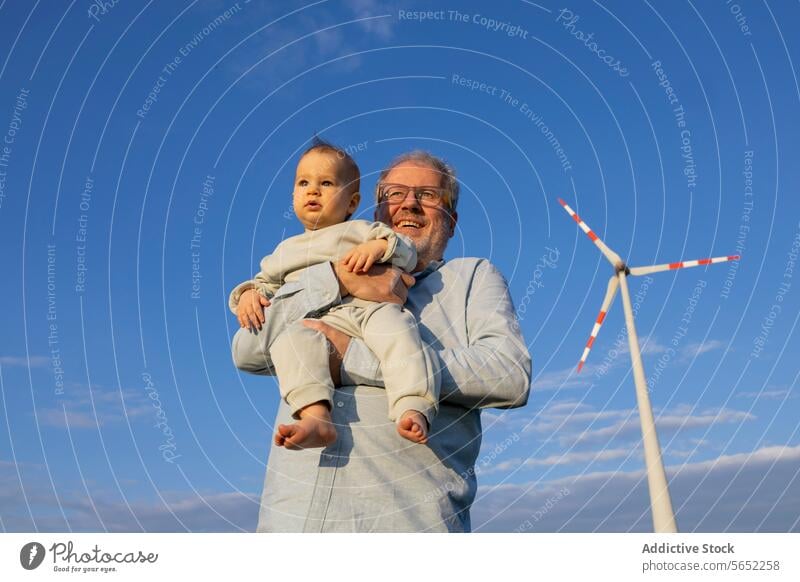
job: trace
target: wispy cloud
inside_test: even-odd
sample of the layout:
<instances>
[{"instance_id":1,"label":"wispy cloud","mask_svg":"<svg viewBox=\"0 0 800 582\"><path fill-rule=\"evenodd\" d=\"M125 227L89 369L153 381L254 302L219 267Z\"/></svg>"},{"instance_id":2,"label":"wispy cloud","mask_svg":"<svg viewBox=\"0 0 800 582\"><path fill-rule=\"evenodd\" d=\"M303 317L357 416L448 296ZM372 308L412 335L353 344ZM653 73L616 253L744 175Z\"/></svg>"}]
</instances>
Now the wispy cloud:
<instances>
[{"instance_id":1,"label":"wispy cloud","mask_svg":"<svg viewBox=\"0 0 800 582\"><path fill-rule=\"evenodd\" d=\"M691 438L675 443L662 453L666 456L681 459L687 459L695 455L702 454L711 446L711 442L709 440L700 438Z\"/></svg>"},{"instance_id":2,"label":"wispy cloud","mask_svg":"<svg viewBox=\"0 0 800 582\"><path fill-rule=\"evenodd\" d=\"M723 455L711 460L667 466L667 472L678 525L682 532L703 531L800 531L800 488L797 483L800 472L800 446L763 447L752 452ZM472 523L476 531L552 531L590 532L595 531L652 531L645 470L596 472L552 480L479 487L478 497L472 511Z\"/></svg>"},{"instance_id":3,"label":"wispy cloud","mask_svg":"<svg viewBox=\"0 0 800 582\"><path fill-rule=\"evenodd\" d=\"M719 340L709 340L703 343L697 342L691 342L681 349L681 355L683 359L693 359L701 355L712 351L721 349L725 347L725 343Z\"/></svg>"},{"instance_id":4,"label":"wispy cloud","mask_svg":"<svg viewBox=\"0 0 800 582\"><path fill-rule=\"evenodd\" d=\"M597 343L586 364L579 373L576 366L544 372L539 376L534 378L532 384L533 390L555 390L585 388L593 387L599 376L604 376L613 368L624 366L630 366L630 351L627 339L621 342L614 342L610 340L605 350L598 349ZM667 351L667 347L659 342L654 336L645 336L640 338L640 348L643 356L653 356Z\"/></svg>"},{"instance_id":5,"label":"wispy cloud","mask_svg":"<svg viewBox=\"0 0 800 582\"><path fill-rule=\"evenodd\" d=\"M327 3L301 10L266 29L252 40L255 50L248 51L248 59L234 61L231 67L237 76L250 68L254 61L252 57L260 53L264 56L279 51L247 74L247 83L257 83L262 89L264 80L273 85L276 78L293 76L323 62L357 52L359 48L376 43L382 44L394 37L395 19L386 6L376 0L353 0L345 3ZM354 56L334 62L328 69L339 71L353 71L363 64L360 56ZM266 21L277 18L279 14L271 6L259 17Z\"/></svg>"},{"instance_id":6,"label":"wispy cloud","mask_svg":"<svg viewBox=\"0 0 800 582\"><path fill-rule=\"evenodd\" d=\"M550 467L560 465L571 465L575 464L584 465L588 463L597 463L629 457L632 453L632 448L621 448L619 449L606 449L595 451L570 452L562 454L555 454L540 458L530 458L526 459L518 458L502 462L481 471L481 475L516 469L520 467Z\"/></svg>"},{"instance_id":7,"label":"wispy cloud","mask_svg":"<svg viewBox=\"0 0 800 582\"><path fill-rule=\"evenodd\" d=\"M619 409L597 410L590 407L586 411L560 412L554 412L548 408L543 413L540 419L535 423L531 425L531 429L540 432L550 432L559 431L567 425L573 425L577 424L590 425L600 422L626 418L630 416L632 411L629 409Z\"/></svg>"},{"instance_id":8,"label":"wispy cloud","mask_svg":"<svg viewBox=\"0 0 800 582\"><path fill-rule=\"evenodd\" d=\"M374 35L377 39L388 40L394 36L394 19L387 9L386 3L375 0L351 0L346 4L352 11L355 18L362 19L359 23L359 27L363 29L366 33Z\"/></svg>"},{"instance_id":9,"label":"wispy cloud","mask_svg":"<svg viewBox=\"0 0 800 582\"><path fill-rule=\"evenodd\" d=\"M546 372L534 378L532 382L532 390L537 391L556 390L576 388L590 388L593 384L594 366L586 366L579 375L575 366L572 366L567 368Z\"/></svg>"},{"instance_id":10,"label":"wispy cloud","mask_svg":"<svg viewBox=\"0 0 800 582\"><path fill-rule=\"evenodd\" d=\"M646 336L641 339L641 352L644 356L660 354L665 352L668 350L667 346L659 342L657 338L653 336ZM626 342L625 354L629 354L630 350Z\"/></svg>"},{"instance_id":11,"label":"wispy cloud","mask_svg":"<svg viewBox=\"0 0 800 582\"><path fill-rule=\"evenodd\" d=\"M0 513L5 531L28 531L53 532L80 531L140 532L218 532L255 531L260 497L254 493L239 491L214 492L198 494L192 491L161 492L164 500L134 501L129 499L127 503L117 494L101 490L91 491L91 498L71 488L64 488L56 495L45 484L49 481L43 476L25 479L25 487L21 485L14 471L0 464Z\"/></svg>"},{"instance_id":12,"label":"wispy cloud","mask_svg":"<svg viewBox=\"0 0 800 582\"><path fill-rule=\"evenodd\" d=\"M132 389L114 390L95 385L91 391L85 385L73 384L61 401L37 410L37 419L41 425L55 428L90 429L124 421L126 417L132 419L154 414L152 405L144 393Z\"/></svg>"},{"instance_id":13,"label":"wispy cloud","mask_svg":"<svg viewBox=\"0 0 800 582\"><path fill-rule=\"evenodd\" d=\"M789 395L790 391L787 389L782 389L778 390L767 390L736 393L736 398L745 398L759 400L782 400L786 398L794 398L796 395Z\"/></svg>"},{"instance_id":14,"label":"wispy cloud","mask_svg":"<svg viewBox=\"0 0 800 582\"><path fill-rule=\"evenodd\" d=\"M535 434L537 439L553 438L560 446L582 445L618 441L632 442L639 438L641 428L637 408L598 408L590 404L574 400L556 401L540 410L506 420L501 426L505 429L521 430L522 434ZM675 434L697 428L720 424L731 424L751 421L756 418L752 413L729 408L709 408L701 409L689 404L677 404L668 409L655 411L656 424L659 431Z\"/></svg>"},{"instance_id":15,"label":"wispy cloud","mask_svg":"<svg viewBox=\"0 0 800 582\"><path fill-rule=\"evenodd\" d=\"M155 532L178 531L251 531L255 529L258 512L258 495L250 492L232 491L203 493L199 496L192 492L164 492L165 501L137 501L129 506L113 495L99 492L89 499L84 495L63 491L58 495L68 520L61 518L56 497L44 487L44 479L37 480L23 491L9 463L0 466L0 510L6 531L142 531ZM666 468L679 529L684 532L719 531L725 532L800 531L800 488L797 483L800 472L800 445L762 447L754 451L722 455L710 460L671 465ZM626 471L599 471L546 481L536 480L528 482L479 487L472 513L473 528L477 531L514 531L523 526L526 531L546 532L553 531L591 532L596 531L652 531L645 471L641 469ZM26 510L26 501L31 505L33 520Z\"/></svg>"},{"instance_id":16,"label":"wispy cloud","mask_svg":"<svg viewBox=\"0 0 800 582\"><path fill-rule=\"evenodd\" d=\"M723 408L718 410L693 414L680 411L667 412L656 415L655 419L657 430L672 432L725 423L739 423L754 420L755 416L747 412ZM633 435L638 435L641 430L640 421L636 410L630 409L627 417L606 427L584 431L576 435L560 437L560 442L565 443L574 438L576 442L582 443L595 442L607 442L612 439Z\"/></svg>"},{"instance_id":17,"label":"wispy cloud","mask_svg":"<svg viewBox=\"0 0 800 582\"><path fill-rule=\"evenodd\" d=\"M87 428L96 428L101 425L112 421L108 414L100 415L96 418L89 412L52 408L48 408L40 411L37 415L40 424L45 426L63 428L68 426L72 429ZM112 420L120 420L116 416Z\"/></svg>"},{"instance_id":18,"label":"wispy cloud","mask_svg":"<svg viewBox=\"0 0 800 582\"><path fill-rule=\"evenodd\" d=\"M45 367L48 363L50 359L45 356L32 356L28 357L20 356L0 356L0 365L5 366L32 367Z\"/></svg>"}]
</instances>

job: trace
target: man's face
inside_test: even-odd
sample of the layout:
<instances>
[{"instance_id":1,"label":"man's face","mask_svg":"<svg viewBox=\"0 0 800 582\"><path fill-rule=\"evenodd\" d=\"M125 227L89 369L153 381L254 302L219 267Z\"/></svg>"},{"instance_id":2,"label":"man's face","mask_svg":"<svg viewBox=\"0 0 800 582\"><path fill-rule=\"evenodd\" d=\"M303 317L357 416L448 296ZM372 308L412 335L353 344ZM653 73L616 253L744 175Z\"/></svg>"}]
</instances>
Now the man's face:
<instances>
[{"instance_id":1,"label":"man's face","mask_svg":"<svg viewBox=\"0 0 800 582\"><path fill-rule=\"evenodd\" d=\"M424 269L430 261L441 259L448 241L454 234L457 217L456 213L451 213L444 202L437 206L425 206L419 203L413 193L409 193L404 200L396 204L384 201L379 204L376 210L376 219L389 225L396 231L409 237L417 246L418 260L417 271ZM384 179L384 183L399 184L414 187L438 187L441 182L441 174L431 167L408 162L394 167Z\"/></svg>"}]
</instances>

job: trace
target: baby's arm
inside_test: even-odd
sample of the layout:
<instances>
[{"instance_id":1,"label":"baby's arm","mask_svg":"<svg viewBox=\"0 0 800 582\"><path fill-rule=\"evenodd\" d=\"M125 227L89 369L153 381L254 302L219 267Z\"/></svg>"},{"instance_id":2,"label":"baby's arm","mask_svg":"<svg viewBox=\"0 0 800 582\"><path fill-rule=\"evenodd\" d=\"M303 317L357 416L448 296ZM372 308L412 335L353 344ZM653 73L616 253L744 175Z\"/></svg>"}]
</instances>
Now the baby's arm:
<instances>
[{"instance_id":1,"label":"baby's arm","mask_svg":"<svg viewBox=\"0 0 800 582\"><path fill-rule=\"evenodd\" d=\"M261 262L261 271L252 279L239 284L234 288L229 297L229 307L236 315L241 327L260 328L264 320L263 307L269 306L270 300L281 286L281 281L276 280L269 275L270 271L269 266L270 256L265 256Z\"/></svg>"},{"instance_id":2,"label":"baby's arm","mask_svg":"<svg viewBox=\"0 0 800 582\"><path fill-rule=\"evenodd\" d=\"M390 262L395 266L411 273L415 269L417 262L417 253L413 242L407 236L394 232L387 224L376 222L371 225L365 237L367 242L358 245L345 255L342 261L348 271L365 272L376 262L381 263Z\"/></svg>"},{"instance_id":3,"label":"baby's arm","mask_svg":"<svg viewBox=\"0 0 800 582\"><path fill-rule=\"evenodd\" d=\"M360 244L350 250L342 259L342 264L349 272L361 272L366 273L375 262L380 262L386 253L390 243L385 239L375 239Z\"/></svg>"}]
</instances>

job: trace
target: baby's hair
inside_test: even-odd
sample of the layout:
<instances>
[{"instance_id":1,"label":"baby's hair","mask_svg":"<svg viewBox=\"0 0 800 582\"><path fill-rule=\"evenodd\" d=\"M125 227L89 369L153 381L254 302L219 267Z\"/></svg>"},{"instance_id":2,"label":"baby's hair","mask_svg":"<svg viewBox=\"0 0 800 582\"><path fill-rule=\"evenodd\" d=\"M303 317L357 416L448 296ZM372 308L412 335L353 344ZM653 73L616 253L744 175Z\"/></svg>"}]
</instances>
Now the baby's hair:
<instances>
[{"instance_id":1,"label":"baby's hair","mask_svg":"<svg viewBox=\"0 0 800 582\"><path fill-rule=\"evenodd\" d=\"M312 141L310 146L304 151L300 157L301 159L312 151L316 151L335 154L343 166L343 176L346 181L345 190L349 193L360 192L360 171L358 166L354 159L343 149L334 144L315 136Z\"/></svg>"}]
</instances>

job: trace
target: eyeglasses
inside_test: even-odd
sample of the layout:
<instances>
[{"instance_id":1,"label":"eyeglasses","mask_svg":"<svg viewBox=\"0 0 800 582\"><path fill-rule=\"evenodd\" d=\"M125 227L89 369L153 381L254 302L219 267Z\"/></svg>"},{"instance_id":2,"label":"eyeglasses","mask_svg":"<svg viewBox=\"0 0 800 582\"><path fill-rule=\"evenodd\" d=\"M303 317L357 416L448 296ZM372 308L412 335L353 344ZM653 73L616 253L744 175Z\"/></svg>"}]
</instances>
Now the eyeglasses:
<instances>
[{"instance_id":1,"label":"eyeglasses","mask_svg":"<svg viewBox=\"0 0 800 582\"><path fill-rule=\"evenodd\" d=\"M378 190L378 201L386 201L392 205L399 204L406 200L409 192L413 192L415 199L422 205L428 207L435 207L443 204L449 206L449 192L446 188L426 186L414 187L401 184L380 184Z\"/></svg>"}]
</instances>

